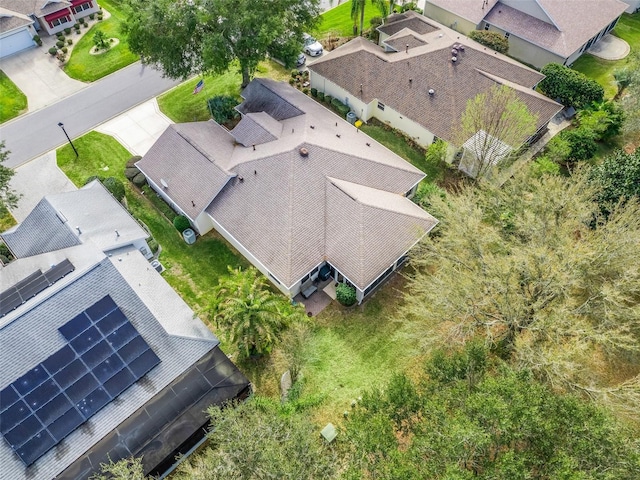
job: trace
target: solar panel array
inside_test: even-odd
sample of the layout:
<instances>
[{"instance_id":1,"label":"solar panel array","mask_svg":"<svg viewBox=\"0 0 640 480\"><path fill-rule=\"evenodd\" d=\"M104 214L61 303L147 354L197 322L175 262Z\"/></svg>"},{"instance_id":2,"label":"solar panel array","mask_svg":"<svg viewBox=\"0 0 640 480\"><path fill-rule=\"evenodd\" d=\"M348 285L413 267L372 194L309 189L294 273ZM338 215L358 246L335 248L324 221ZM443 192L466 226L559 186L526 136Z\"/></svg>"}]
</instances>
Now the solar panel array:
<instances>
[{"instance_id":1,"label":"solar panel array","mask_svg":"<svg viewBox=\"0 0 640 480\"><path fill-rule=\"evenodd\" d=\"M38 270L13 286L5 290L0 293L0 317L4 316L28 300L65 276L69 273L73 272L75 268L69 260L65 259L45 272Z\"/></svg>"},{"instance_id":2,"label":"solar panel array","mask_svg":"<svg viewBox=\"0 0 640 480\"><path fill-rule=\"evenodd\" d=\"M67 344L0 392L0 430L5 439L26 466L30 465L157 365L161 361L111 298L107 295L58 329L66 340Z\"/></svg>"}]
</instances>

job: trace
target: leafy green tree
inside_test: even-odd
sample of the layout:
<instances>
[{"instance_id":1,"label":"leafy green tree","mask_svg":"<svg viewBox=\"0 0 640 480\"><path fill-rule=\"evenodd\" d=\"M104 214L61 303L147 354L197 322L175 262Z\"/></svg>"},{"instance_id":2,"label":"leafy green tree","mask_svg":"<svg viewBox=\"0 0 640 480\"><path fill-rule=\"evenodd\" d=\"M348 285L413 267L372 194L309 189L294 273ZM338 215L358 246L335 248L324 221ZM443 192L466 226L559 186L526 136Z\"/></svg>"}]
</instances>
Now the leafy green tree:
<instances>
[{"instance_id":1,"label":"leafy green tree","mask_svg":"<svg viewBox=\"0 0 640 480\"><path fill-rule=\"evenodd\" d=\"M207 446L190 460L180 465L175 475L176 480L224 480L283 479L310 480L336 478L338 463L336 456L331 448L323 444L318 429L306 417L299 413L268 399L254 397L232 408L210 407L209 412L212 427Z\"/></svg>"},{"instance_id":2,"label":"leafy green tree","mask_svg":"<svg viewBox=\"0 0 640 480\"><path fill-rule=\"evenodd\" d=\"M635 197L640 200L640 148L638 148L632 153L627 153L621 150L616 151L614 154L608 156L599 164L593 167L589 174L590 181L598 187L597 200L603 211L607 214L613 210L619 202L624 202Z\"/></svg>"},{"instance_id":3,"label":"leafy green tree","mask_svg":"<svg viewBox=\"0 0 640 480\"><path fill-rule=\"evenodd\" d=\"M222 124L226 123L241 116L235 108L239 103L236 97L228 95L218 95L208 100L208 105L213 118L217 123Z\"/></svg>"},{"instance_id":4,"label":"leafy green tree","mask_svg":"<svg viewBox=\"0 0 640 480\"><path fill-rule=\"evenodd\" d=\"M395 375L384 388L367 391L346 422L346 436L354 451L345 476L350 479L363 478L417 480L422 479L466 479L576 478L632 480L640 476L640 448L630 432L599 408L576 397L554 393L551 389L535 381L527 371L514 370L503 364L491 365L486 352L475 345L459 353L447 354L438 351L427 364L428 376L416 382L403 375Z\"/></svg>"},{"instance_id":5,"label":"leafy green tree","mask_svg":"<svg viewBox=\"0 0 640 480\"><path fill-rule=\"evenodd\" d=\"M213 292L214 298L208 310L208 318L222 329L222 335L238 347L241 356L247 357L251 355L269 353L284 331L295 322L307 320L304 311L300 306L294 306L284 297L271 291L265 277L253 267L243 270L241 268L233 269L229 266L229 276L221 278Z\"/></svg>"},{"instance_id":6,"label":"leafy green tree","mask_svg":"<svg viewBox=\"0 0 640 480\"><path fill-rule=\"evenodd\" d=\"M0 144L0 209L15 208L20 197L10 186L11 179L15 173L13 169L3 165L8 158L10 151L6 150L4 140Z\"/></svg>"},{"instance_id":7,"label":"leafy green tree","mask_svg":"<svg viewBox=\"0 0 640 480\"><path fill-rule=\"evenodd\" d=\"M359 20L359 34L361 37L364 33L364 17L367 0L351 0L351 17L354 21L354 33L357 33L357 23ZM386 0L371 0L371 4L377 7L383 18L387 18L389 11L389 5Z\"/></svg>"},{"instance_id":8,"label":"leafy green tree","mask_svg":"<svg viewBox=\"0 0 640 480\"><path fill-rule=\"evenodd\" d=\"M242 75L242 88L249 83L259 63L270 55L301 50L303 32L312 28L319 22L319 0L179 0L155 0L151 2L144 0L128 0L130 8L125 28L131 50L141 56L143 62L159 65L170 78L186 78L195 73L222 73L237 64Z\"/></svg>"},{"instance_id":9,"label":"leafy green tree","mask_svg":"<svg viewBox=\"0 0 640 480\"><path fill-rule=\"evenodd\" d=\"M545 155L543 155L535 159L535 160L531 165L531 171L534 176L539 178L540 177L547 174L552 175L556 175L560 173L560 168L559 164L555 162Z\"/></svg>"},{"instance_id":10,"label":"leafy green tree","mask_svg":"<svg viewBox=\"0 0 640 480\"><path fill-rule=\"evenodd\" d=\"M617 371L618 365L636 357L640 344L640 310L636 294L640 289L640 206L631 201L602 221L596 201L597 188L578 172L571 178L549 175L538 178L523 170L501 188L489 184L465 189L458 195L447 195L446 199L432 198L433 210L441 221L436 235L429 236L416 252L412 261L417 270L409 284L400 316L407 333L426 345L469 341L479 337L494 351L515 364L529 368L539 377L558 387L586 392L591 396L637 415L636 403L640 401L640 377L632 373L612 382L610 372Z\"/></svg>"},{"instance_id":11,"label":"leafy green tree","mask_svg":"<svg viewBox=\"0 0 640 480\"><path fill-rule=\"evenodd\" d=\"M474 30L469 34L469 38L498 52L503 54L507 54L509 49L509 43L507 38L497 32L484 30Z\"/></svg>"},{"instance_id":12,"label":"leafy green tree","mask_svg":"<svg viewBox=\"0 0 640 480\"><path fill-rule=\"evenodd\" d=\"M587 77L580 72L556 63L551 63L544 66L540 72L546 76L539 84L539 87L549 98L556 99L565 106L572 106L577 109L585 108L594 102L602 102L604 95L604 88L597 82Z\"/></svg>"},{"instance_id":13,"label":"leafy green tree","mask_svg":"<svg viewBox=\"0 0 640 480\"><path fill-rule=\"evenodd\" d=\"M597 151L598 145L597 146L598 134L593 130L585 126L581 126L573 129L567 129L560 132L559 137L563 140L567 142L570 150L567 161L578 161L587 160L593 157Z\"/></svg>"},{"instance_id":14,"label":"leafy green tree","mask_svg":"<svg viewBox=\"0 0 640 480\"><path fill-rule=\"evenodd\" d=\"M621 130L625 117L624 112L620 105L616 102L610 101L605 101L592 104L590 108L579 111L577 118L580 126L591 130L596 134L598 141L602 139L607 140L619 134Z\"/></svg>"},{"instance_id":15,"label":"leafy green tree","mask_svg":"<svg viewBox=\"0 0 640 480\"><path fill-rule=\"evenodd\" d=\"M482 93L467 102L466 108L461 117L461 125L455 134L454 143L461 147L470 139L475 138L470 147L465 149L465 155L460 163L466 165L466 171L475 178L480 179L486 177L495 165L502 162L516 154L520 147L536 130L537 116L531 113L525 103L519 99L516 91L508 86L494 86L487 92ZM499 145L504 145L511 150L506 152ZM484 136L479 136L480 132L484 132Z\"/></svg>"}]
</instances>

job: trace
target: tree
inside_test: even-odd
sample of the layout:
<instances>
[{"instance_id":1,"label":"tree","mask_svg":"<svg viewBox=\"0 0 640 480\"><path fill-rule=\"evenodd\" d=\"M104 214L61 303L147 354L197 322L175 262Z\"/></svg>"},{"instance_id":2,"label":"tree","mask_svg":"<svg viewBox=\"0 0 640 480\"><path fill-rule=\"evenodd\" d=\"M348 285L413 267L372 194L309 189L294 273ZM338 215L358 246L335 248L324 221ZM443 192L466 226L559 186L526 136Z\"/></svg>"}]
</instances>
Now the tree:
<instances>
[{"instance_id":1,"label":"tree","mask_svg":"<svg viewBox=\"0 0 640 480\"><path fill-rule=\"evenodd\" d=\"M593 167L589 173L590 181L598 187L597 200L603 211L607 214L615 209L619 202L625 202L630 199L634 198L640 199L640 148L637 148L633 153L629 153L619 150L608 156L599 164Z\"/></svg>"},{"instance_id":2,"label":"tree","mask_svg":"<svg viewBox=\"0 0 640 480\"><path fill-rule=\"evenodd\" d=\"M3 166L4 162L9 158L10 151L6 150L4 140L0 144L0 209L15 208L21 195L17 194L10 186L11 179L15 173L13 169Z\"/></svg>"},{"instance_id":3,"label":"tree","mask_svg":"<svg viewBox=\"0 0 640 480\"><path fill-rule=\"evenodd\" d=\"M455 143L459 146L464 147L469 156L462 159L461 168L465 162L466 172L477 179L484 178L495 165L514 155L527 138L536 132L537 116L531 113L524 102L519 99L515 90L505 85L500 86L495 85L487 92L479 94L474 98L469 100L461 118L461 126L455 134Z\"/></svg>"},{"instance_id":4,"label":"tree","mask_svg":"<svg viewBox=\"0 0 640 480\"><path fill-rule=\"evenodd\" d=\"M229 95L219 95L209 99L208 102L209 109L214 120L219 124L224 124L239 117L240 113L234 108L238 106L239 102L236 97Z\"/></svg>"},{"instance_id":5,"label":"tree","mask_svg":"<svg viewBox=\"0 0 640 480\"><path fill-rule=\"evenodd\" d=\"M635 406L640 400L640 377L634 368L628 376L620 375L619 366L636 361L640 345L640 311L637 294L640 289L640 206L634 200L614 210L605 222L601 217L596 199L597 189L579 172L572 178L546 175L536 179L523 170L501 188L484 182L475 188L466 188L458 195L449 195L443 200L433 196L431 211L441 222L435 235L429 236L415 254L412 263L417 269L409 284L401 317L408 331L427 344L465 342L479 337L493 350L516 365L529 368L540 378L559 388L578 390L636 415L640 413Z\"/></svg>"},{"instance_id":6,"label":"tree","mask_svg":"<svg viewBox=\"0 0 640 480\"><path fill-rule=\"evenodd\" d=\"M577 128L563 130L559 135L560 139L567 142L569 149L569 154L566 160L574 162L578 161L587 160L593 157L597 151L598 147L597 143L598 137L597 133L585 126L581 126Z\"/></svg>"},{"instance_id":7,"label":"tree","mask_svg":"<svg viewBox=\"0 0 640 480\"><path fill-rule=\"evenodd\" d=\"M285 298L269 290L266 278L253 267L243 270L239 268L233 269L229 268L229 277L222 278L214 289L214 298L208 310L208 319L216 323L218 327L223 329L223 333L232 343L236 344L242 356L247 357L251 355L269 353L278 340L282 332L295 322L305 320L306 316L302 308L298 306L294 306Z\"/></svg>"},{"instance_id":8,"label":"tree","mask_svg":"<svg viewBox=\"0 0 640 480\"><path fill-rule=\"evenodd\" d=\"M351 0L351 17L354 21L354 31L358 30L356 22L359 20L359 35L362 36L364 32L364 17L366 0ZM383 18L387 18L389 11L389 5L386 0L371 0L372 5L376 6L380 12Z\"/></svg>"},{"instance_id":9,"label":"tree","mask_svg":"<svg viewBox=\"0 0 640 480\"><path fill-rule=\"evenodd\" d=\"M551 63L544 66L540 72L546 76L539 84L539 88L549 97L557 100L565 106L572 106L578 109L586 107L594 102L602 102L604 95L604 90L602 86L594 80L590 79L580 72L556 63Z\"/></svg>"},{"instance_id":10,"label":"tree","mask_svg":"<svg viewBox=\"0 0 640 480\"><path fill-rule=\"evenodd\" d=\"M513 369L500 362L493 362L483 349L473 345L460 352L448 353L437 351L426 364L427 376L414 381L404 375L395 375L383 389L374 389L364 393L362 399L348 417L345 432L353 452L345 478L465 480L478 479L573 478L633 480L640 475L640 448L633 434L600 408L569 395L559 395L533 379L529 372Z\"/></svg>"},{"instance_id":11,"label":"tree","mask_svg":"<svg viewBox=\"0 0 640 480\"><path fill-rule=\"evenodd\" d=\"M322 444L318 429L307 418L297 411L288 408L290 403L280 406L278 402L257 397L252 397L244 403L236 405L232 408L210 407L209 412L212 427L207 446L189 461L181 464L175 475L176 480L222 480L233 479L242 480L265 479L295 479L306 480L336 478L338 464L335 453L328 447Z\"/></svg>"},{"instance_id":12,"label":"tree","mask_svg":"<svg viewBox=\"0 0 640 480\"><path fill-rule=\"evenodd\" d=\"M469 34L469 38L498 52L503 54L507 54L509 49L509 43L507 38L497 32L484 30L474 30Z\"/></svg>"},{"instance_id":13,"label":"tree","mask_svg":"<svg viewBox=\"0 0 640 480\"><path fill-rule=\"evenodd\" d=\"M592 130L597 136L597 140L608 140L620 133L625 117L622 107L616 102L608 100L601 102L592 104L588 109L581 110L577 115L578 121L580 126Z\"/></svg>"},{"instance_id":14,"label":"tree","mask_svg":"<svg viewBox=\"0 0 640 480\"><path fill-rule=\"evenodd\" d=\"M255 0L250 2L242 0L159 0L152 2L144 0L129 0L130 10L125 26L131 50L140 55L143 62L160 66L166 75L173 78L186 78L195 73L223 73L237 63L242 74L242 88L249 83L259 63L271 54L301 50L303 32L312 28L319 22L319 0Z\"/></svg>"}]
</instances>

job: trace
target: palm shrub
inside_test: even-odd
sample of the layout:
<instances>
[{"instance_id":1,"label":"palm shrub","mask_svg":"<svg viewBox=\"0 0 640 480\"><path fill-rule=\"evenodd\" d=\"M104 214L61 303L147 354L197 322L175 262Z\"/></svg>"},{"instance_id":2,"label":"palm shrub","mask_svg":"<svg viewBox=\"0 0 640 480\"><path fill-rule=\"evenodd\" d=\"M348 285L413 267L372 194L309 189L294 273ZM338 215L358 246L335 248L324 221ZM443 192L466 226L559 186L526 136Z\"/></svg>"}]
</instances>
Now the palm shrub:
<instances>
[{"instance_id":1,"label":"palm shrub","mask_svg":"<svg viewBox=\"0 0 640 480\"><path fill-rule=\"evenodd\" d=\"M93 42L96 48L102 50L107 50L111 47L109 40L105 34L102 30L97 30L93 37Z\"/></svg>"},{"instance_id":2,"label":"palm shrub","mask_svg":"<svg viewBox=\"0 0 640 480\"><path fill-rule=\"evenodd\" d=\"M348 285L345 283L339 283L336 287L336 298L342 305L346 306L350 306L356 303L356 292L355 287Z\"/></svg>"},{"instance_id":3,"label":"palm shrub","mask_svg":"<svg viewBox=\"0 0 640 480\"><path fill-rule=\"evenodd\" d=\"M208 320L215 323L226 339L237 346L241 357L246 358L250 356L270 353L282 335L292 324L305 321L306 317L302 308L291 304L288 299L270 290L266 279L254 266L244 270L240 268L233 269L229 266L229 276L221 278L213 291L213 299L207 311Z\"/></svg>"}]
</instances>

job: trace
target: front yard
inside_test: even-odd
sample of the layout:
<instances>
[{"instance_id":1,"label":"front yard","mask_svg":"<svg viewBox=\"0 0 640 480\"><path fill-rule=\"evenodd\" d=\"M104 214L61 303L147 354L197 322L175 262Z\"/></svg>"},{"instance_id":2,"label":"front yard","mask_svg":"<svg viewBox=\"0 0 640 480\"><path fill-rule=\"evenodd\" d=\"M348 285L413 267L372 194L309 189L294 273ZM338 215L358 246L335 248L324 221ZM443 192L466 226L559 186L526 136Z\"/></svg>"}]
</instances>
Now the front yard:
<instances>
[{"instance_id":1,"label":"front yard","mask_svg":"<svg viewBox=\"0 0 640 480\"><path fill-rule=\"evenodd\" d=\"M27 98L19 88L9 79L5 73L0 70L0 123L2 123L12 119L18 116L22 113L27 110Z\"/></svg>"},{"instance_id":2,"label":"front yard","mask_svg":"<svg viewBox=\"0 0 640 480\"><path fill-rule=\"evenodd\" d=\"M82 36L74 46L70 57L64 69L70 77L80 81L91 82L99 79L137 61L139 57L131 52L127 47L126 38L121 32L121 26L125 18L122 8L123 0L100 0L99 4L110 14L110 18L106 19L95 24ZM98 30L103 31L107 38L116 38L120 40L118 44L107 51L98 55L91 55L90 50L94 46L93 37ZM68 37L75 40L75 33L71 33Z\"/></svg>"}]
</instances>

